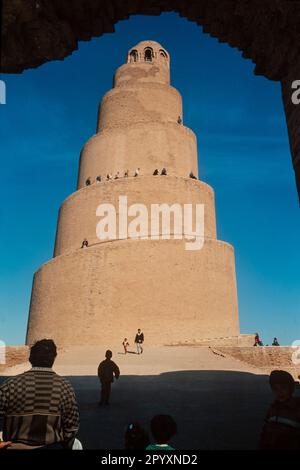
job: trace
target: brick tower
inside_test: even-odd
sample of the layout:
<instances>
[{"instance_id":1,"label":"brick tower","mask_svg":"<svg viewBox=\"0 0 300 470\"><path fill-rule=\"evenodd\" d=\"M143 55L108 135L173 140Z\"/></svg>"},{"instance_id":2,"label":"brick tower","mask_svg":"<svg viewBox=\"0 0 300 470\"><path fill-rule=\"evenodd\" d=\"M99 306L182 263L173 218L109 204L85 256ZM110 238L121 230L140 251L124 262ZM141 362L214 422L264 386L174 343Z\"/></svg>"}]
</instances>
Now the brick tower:
<instances>
[{"instance_id":1,"label":"brick tower","mask_svg":"<svg viewBox=\"0 0 300 470\"><path fill-rule=\"evenodd\" d=\"M34 274L27 337L28 345L43 337L53 338L59 345L117 344L125 337L132 338L138 328L142 328L148 344L153 345L197 340L207 338L238 337L239 330L234 252L232 246L216 238L214 195L211 187L191 175L198 177L196 135L183 125L182 100L178 91L170 85L170 60L167 51L156 41L143 41L129 51L126 63L117 69L114 79L114 87L103 97L99 109L97 131L84 146L81 152L77 190L64 201L59 212L54 257ZM127 197L128 205L142 204L150 209L151 204L204 204L204 244L201 250L190 251L185 249L186 240L171 232L169 237L155 239L146 236L133 238L125 232L119 233L119 221L117 217L116 240L99 240L96 231L98 219L96 209L100 203L112 204L116 209L116 216L120 217L119 195ZM88 241L88 246L81 248L84 240ZM161 174L164 167L168 175Z\"/></svg>"}]
</instances>

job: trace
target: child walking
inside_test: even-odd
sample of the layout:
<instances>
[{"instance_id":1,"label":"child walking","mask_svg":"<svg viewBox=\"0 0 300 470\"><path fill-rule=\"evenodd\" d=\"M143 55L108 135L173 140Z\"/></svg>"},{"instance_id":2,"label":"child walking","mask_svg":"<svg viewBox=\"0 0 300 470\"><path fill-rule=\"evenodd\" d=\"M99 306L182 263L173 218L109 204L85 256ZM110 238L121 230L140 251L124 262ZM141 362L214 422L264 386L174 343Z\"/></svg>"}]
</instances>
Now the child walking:
<instances>
[{"instance_id":1,"label":"child walking","mask_svg":"<svg viewBox=\"0 0 300 470\"><path fill-rule=\"evenodd\" d=\"M129 343L127 339L128 338L125 338L122 344L124 348L124 353L127 354L128 346L129 348Z\"/></svg>"}]
</instances>

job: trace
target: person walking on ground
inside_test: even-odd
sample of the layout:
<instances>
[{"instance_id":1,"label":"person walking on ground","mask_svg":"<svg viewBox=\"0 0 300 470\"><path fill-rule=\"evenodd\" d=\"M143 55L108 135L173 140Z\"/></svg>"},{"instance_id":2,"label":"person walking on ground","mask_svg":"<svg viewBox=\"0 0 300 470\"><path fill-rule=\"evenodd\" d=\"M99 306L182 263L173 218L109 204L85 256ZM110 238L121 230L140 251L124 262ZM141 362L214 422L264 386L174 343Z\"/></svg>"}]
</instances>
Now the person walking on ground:
<instances>
[{"instance_id":1,"label":"person walking on ground","mask_svg":"<svg viewBox=\"0 0 300 470\"><path fill-rule=\"evenodd\" d=\"M128 338L125 338L122 344L124 348L124 353L127 354L128 346L129 348L129 343L127 339Z\"/></svg>"},{"instance_id":2,"label":"person walking on ground","mask_svg":"<svg viewBox=\"0 0 300 470\"><path fill-rule=\"evenodd\" d=\"M0 388L0 414L4 414L3 435L3 440L12 443L10 449L29 449L46 446L50 448L64 448L71 449L75 443L79 442L75 437L79 428L79 413L74 390L69 382L55 373L52 368L57 354L56 344L51 339L44 339L36 342L31 348L29 360L32 366L30 370L5 381Z\"/></svg>"},{"instance_id":3,"label":"person walking on ground","mask_svg":"<svg viewBox=\"0 0 300 470\"><path fill-rule=\"evenodd\" d=\"M283 449L290 450L295 449L300 450L300 398L293 396L295 388L295 382L293 377L288 372L280 370L275 370L270 373L269 383L275 399L268 409L259 444L260 449L268 449L272 450Z\"/></svg>"},{"instance_id":4,"label":"person walking on ground","mask_svg":"<svg viewBox=\"0 0 300 470\"><path fill-rule=\"evenodd\" d=\"M157 415L152 418L151 423L151 432L155 440L155 444L151 444L146 447L146 450L161 450L165 451L172 450L176 450L168 444L170 440L177 432L177 427L176 423L173 418L169 415Z\"/></svg>"},{"instance_id":5,"label":"person walking on ground","mask_svg":"<svg viewBox=\"0 0 300 470\"><path fill-rule=\"evenodd\" d=\"M137 352L138 354L142 354L143 352L143 347L142 345L144 341L144 335L141 331L141 329L138 329L137 333L135 337L135 343L137 347Z\"/></svg>"},{"instance_id":6,"label":"person walking on ground","mask_svg":"<svg viewBox=\"0 0 300 470\"><path fill-rule=\"evenodd\" d=\"M109 350L107 350L105 355L106 359L99 364L98 369L98 375L101 385L101 398L99 404L99 406L105 405L109 405L109 401L111 390L111 385L114 380L114 378L118 379L120 375L120 371L118 366L111 360L112 356L112 352Z\"/></svg>"}]
</instances>

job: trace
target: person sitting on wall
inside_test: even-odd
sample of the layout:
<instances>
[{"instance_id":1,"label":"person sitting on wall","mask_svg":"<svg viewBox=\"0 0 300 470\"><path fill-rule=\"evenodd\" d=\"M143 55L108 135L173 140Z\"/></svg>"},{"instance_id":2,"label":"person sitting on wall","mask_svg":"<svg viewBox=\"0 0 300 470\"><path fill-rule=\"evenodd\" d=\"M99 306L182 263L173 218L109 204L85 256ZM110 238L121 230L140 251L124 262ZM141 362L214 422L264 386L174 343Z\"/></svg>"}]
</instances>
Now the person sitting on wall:
<instances>
[{"instance_id":1,"label":"person sitting on wall","mask_svg":"<svg viewBox=\"0 0 300 470\"><path fill-rule=\"evenodd\" d=\"M107 180L112 180L112 175L111 174L107 174Z\"/></svg>"},{"instance_id":2,"label":"person sitting on wall","mask_svg":"<svg viewBox=\"0 0 300 470\"><path fill-rule=\"evenodd\" d=\"M86 182L86 186L92 185L91 184L91 179L89 178L87 178Z\"/></svg>"},{"instance_id":3,"label":"person sitting on wall","mask_svg":"<svg viewBox=\"0 0 300 470\"><path fill-rule=\"evenodd\" d=\"M134 177L135 175L135 177L139 176L140 172L140 168L137 168L135 171Z\"/></svg>"},{"instance_id":4,"label":"person sitting on wall","mask_svg":"<svg viewBox=\"0 0 300 470\"><path fill-rule=\"evenodd\" d=\"M72 449L73 445L79 443L75 438L79 428L79 413L74 390L69 382L55 373L52 368L54 362L57 355L57 348L52 339L43 339L35 343L30 349L29 362L33 365L31 369L4 382L0 389L0 413L4 415L3 438L6 442L12 442L11 449L32 449L38 447L49 446L49 448L63 448Z\"/></svg>"},{"instance_id":5,"label":"person sitting on wall","mask_svg":"<svg viewBox=\"0 0 300 470\"><path fill-rule=\"evenodd\" d=\"M255 341L254 346L262 346L263 344L261 341L259 336L257 332L255 335Z\"/></svg>"},{"instance_id":6,"label":"person sitting on wall","mask_svg":"<svg viewBox=\"0 0 300 470\"><path fill-rule=\"evenodd\" d=\"M179 115L178 117L178 121L177 119L178 124L182 124L182 119Z\"/></svg>"},{"instance_id":7,"label":"person sitting on wall","mask_svg":"<svg viewBox=\"0 0 300 470\"><path fill-rule=\"evenodd\" d=\"M146 447L146 450L159 450L164 451L175 450L174 447L169 446L169 442L173 436L177 433L177 427L176 423L173 418L169 415L157 415L152 418L151 423L151 432L155 440L155 444L151 444Z\"/></svg>"},{"instance_id":8,"label":"person sitting on wall","mask_svg":"<svg viewBox=\"0 0 300 470\"><path fill-rule=\"evenodd\" d=\"M81 249L82 248L88 247L88 240L85 238L82 243Z\"/></svg>"},{"instance_id":9,"label":"person sitting on wall","mask_svg":"<svg viewBox=\"0 0 300 470\"><path fill-rule=\"evenodd\" d=\"M189 177L193 179L197 179L195 175L194 175L192 171L191 171L189 175Z\"/></svg>"},{"instance_id":10,"label":"person sitting on wall","mask_svg":"<svg viewBox=\"0 0 300 470\"><path fill-rule=\"evenodd\" d=\"M157 169L155 169L153 173L154 176L155 174L155 176L159 174L159 170Z\"/></svg>"},{"instance_id":11,"label":"person sitting on wall","mask_svg":"<svg viewBox=\"0 0 300 470\"><path fill-rule=\"evenodd\" d=\"M124 177L128 177L129 176L129 172L127 169L125 173L124 172Z\"/></svg>"},{"instance_id":12,"label":"person sitting on wall","mask_svg":"<svg viewBox=\"0 0 300 470\"><path fill-rule=\"evenodd\" d=\"M269 450L282 449L290 450L295 449L300 450L300 397L293 397L295 386L295 382L292 376L288 372L280 370L275 370L270 373L269 383L275 399L268 409L261 435L259 445L260 449L271 449Z\"/></svg>"},{"instance_id":13,"label":"person sitting on wall","mask_svg":"<svg viewBox=\"0 0 300 470\"><path fill-rule=\"evenodd\" d=\"M102 179L100 175L99 174L96 178L97 184L99 181L100 183Z\"/></svg>"},{"instance_id":14,"label":"person sitting on wall","mask_svg":"<svg viewBox=\"0 0 300 470\"><path fill-rule=\"evenodd\" d=\"M105 355L106 359L99 364L98 369L98 376L101 383L101 398L99 402L99 406L105 405L109 405L109 401L111 390L111 385L114 380L114 378L118 379L120 375L120 371L118 366L111 360L112 356L112 352L109 350L107 350Z\"/></svg>"},{"instance_id":15,"label":"person sitting on wall","mask_svg":"<svg viewBox=\"0 0 300 470\"><path fill-rule=\"evenodd\" d=\"M167 171L166 168L163 168L161 172L161 175L167 175Z\"/></svg>"},{"instance_id":16,"label":"person sitting on wall","mask_svg":"<svg viewBox=\"0 0 300 470\"><path fill-rule=\"evenodd\" d=\"M274 337L272 344L272 346L280 346L278 341L276 337Z\"/></svg>"},{"instance_id":17,"label":"person sitting on wall","mask_svg":"<svg viewBox=\"0 0 300 470\"><path fill-rule=\"evenodd\" d=\"M116 174L114 179L119 179L120 175L119 177L119 172L116 173L118 174Z\"/></svg>"}]
</instances>

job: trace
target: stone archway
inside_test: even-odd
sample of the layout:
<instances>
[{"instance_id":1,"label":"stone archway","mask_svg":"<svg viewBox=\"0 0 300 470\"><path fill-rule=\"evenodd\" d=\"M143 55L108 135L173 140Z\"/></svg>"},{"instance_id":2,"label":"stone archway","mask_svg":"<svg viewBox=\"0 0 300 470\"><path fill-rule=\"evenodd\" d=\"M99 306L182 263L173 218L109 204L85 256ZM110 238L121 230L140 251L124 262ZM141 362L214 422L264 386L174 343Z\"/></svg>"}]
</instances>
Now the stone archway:
<instances>
[{"instance_id":1,"label":"stone archway","mask_svg":"<svg viewBox=\"0 0 300 470\"><path fill-rule=\"evenodd\" d=\"M229 0L72 0L71 4L68 0L4 0L3 9L1 73L20 73L28 68L36 67L48 61L62 59L78 48L78 42L109 32L114 32L114 24L135 14L154 15L172 11L203 27L204 32L240 50L243 57L251 59L255 64L255 74L262 75L271 80L280 81L282 86L282 96L285 109L293 164L295 169L298 192L300 197L300 105L292 104L292 83L296 80L300 80L300 43L298 33L300 26L300 4L291 0L253 0L249 1Z\"/></svg>"}]
</instances>

